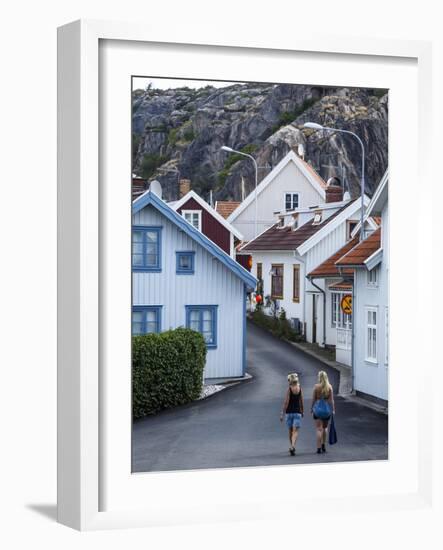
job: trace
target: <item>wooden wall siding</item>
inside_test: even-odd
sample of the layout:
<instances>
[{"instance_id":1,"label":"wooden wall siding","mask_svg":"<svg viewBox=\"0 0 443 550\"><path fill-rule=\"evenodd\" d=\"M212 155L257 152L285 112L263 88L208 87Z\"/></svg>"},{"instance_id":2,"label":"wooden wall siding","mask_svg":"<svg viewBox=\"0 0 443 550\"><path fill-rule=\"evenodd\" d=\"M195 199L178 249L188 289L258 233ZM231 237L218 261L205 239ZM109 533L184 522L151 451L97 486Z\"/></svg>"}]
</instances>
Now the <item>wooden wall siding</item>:
<instances>
[{"instance_id":1,"label":"wooden wall siding","mask_svg":"<svg viewBox=\"0 0 443 550\"><path fill-rule=\"evenodd\" d=\"M191 197L182 207L178 209L177 213L181 214L182 210L202 210L202 232L229 255L230 253L230 232L222 225L208 212L204 209Z\"/></svg>"},{"instance_id":2,"label":"wooden wall siding","mask_svg":"<svg viewBox=\"0 0 443 550\"><path fill-rule=\"evenodd\" d=\"M148 206L133 216L133 224L162 226L162 273L133 273L133 305L162 305L162 330L185 326L185 305L218 305L217 329L217 349L208 349L205 378L240 377L243 373L243 342L244 288L243 282L210 254L152 207ZM195 250L195 275L176 275L176 257L175 252L182 250Z\"/></svg>"}]
</instances>

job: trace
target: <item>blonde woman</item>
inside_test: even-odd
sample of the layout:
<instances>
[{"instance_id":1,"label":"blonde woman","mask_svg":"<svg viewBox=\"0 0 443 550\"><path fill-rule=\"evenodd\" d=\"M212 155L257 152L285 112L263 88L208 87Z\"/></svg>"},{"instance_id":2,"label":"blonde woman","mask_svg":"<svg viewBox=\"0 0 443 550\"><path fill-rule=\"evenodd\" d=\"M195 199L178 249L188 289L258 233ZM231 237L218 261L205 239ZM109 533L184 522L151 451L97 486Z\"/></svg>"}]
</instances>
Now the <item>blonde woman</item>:
<instances>
[{"instance_id":1,"label":"blonde woman","mask_svg":"<svg viewBox=\"0 0 443 550\"><path fill-rule=\"evenodd\" d=\"M312 400L311 412L315 421L316 429L317 454L326 453L326 440L329 420L330 420L332 414L335 414L335 406L332 386L329 382L327 374L324 370L318 373L318 383L314 385Z\"/></svg>"},{"instance_id":2,"label":"blonde woman","mask_svg":"<svg viewBox=\"0 0 443 550\"><path fill-rule=\"evenodd\" d=\"M280 422L282 422L285 413L286 423L289 433L289 444L290 442L289 453L291 456L295 456L296 452L296 444L301 423L301 418L303 417L304 413L303 393L299 381L298 375L295 373L288 375L288 382L289 386L286 392L280 416Z\"/></svg>"}]
</instances>

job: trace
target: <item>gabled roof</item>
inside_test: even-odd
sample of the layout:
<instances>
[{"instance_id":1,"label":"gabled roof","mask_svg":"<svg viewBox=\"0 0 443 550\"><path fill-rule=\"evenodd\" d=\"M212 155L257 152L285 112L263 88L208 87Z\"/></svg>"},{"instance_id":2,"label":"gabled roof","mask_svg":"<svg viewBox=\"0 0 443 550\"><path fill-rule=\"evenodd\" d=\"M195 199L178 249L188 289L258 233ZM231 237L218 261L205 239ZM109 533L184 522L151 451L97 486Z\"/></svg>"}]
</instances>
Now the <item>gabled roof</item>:
<instances>
[{"instance_id":1,"label":"gabled roof","mask_svg":"<svg viewBox=\"0 0 443 550\"><path fill-rule=\"evenodd\" d=\"M308 274L308 278L333 278L340 277L344 275L348 276L353 276L353 269L349 268L344 268L340 270L336 264L337 261L358 244L359 240L356 236L335 253L309 273Z\"/></svg>"},{"instance_id":2,"label":"gabled roof","mask_svg":"<svg viewBox=\"0 0 443 550\"><path fill-rule=\"evenodd\" d=\"M227 219L229 216L241 203L240 201L216 201L215 205L215 209L223 218Z\"/></svg>"},{"instance_id":3,"label":"gabled roof","mask_svg":"<svg viewBox=\"0 0 443 550\"><path fill-rule=\"evenodd\" d=\"M292 149L260 183L257 187L257 196L259 196L271 183L280 172L291 162L295 164L318 193L324 201L326 197L326 190L327 184L315 171L310 165L299 157ZM251 204L255 198L255 190L253 190L237 208L228 216L228 221L233 223L240 213L245 210L245 208Z\"/></svg>"},{"instance_id":4,"label":"gabled roof","mask_svg":"<svg viewBox=\"0 0 443 550\"><path fill-rule=\"evenodd\" d=\"M382 210L384 205L388 199L388 185L389 175L387 169L376 189L372 198L367 208L366 216L375 216L380 214Z\"/></svg>"},{"instance_id":5,"label":"gabled roof","mask_svg":"<svg viewBox=\"0 0 443 550\"><path fill-rule=\"evenodd\" d=\"M175 201L169 205L175 212L182 207L189 199L193 199L204 209L209 213L222 225L230 232L241 241L243 239L243 235L223 217L193 190L191 190L177 201Z\"/></svg>"},{"instance_id":6,"label":"gabled roof","mask_svg":"<svg viewBox=\"0 0 443 550\"><path fill-rule=\"evenodd\" d=\"M274 251L295 250L302 245L319 232L350 207L350 202L339 209L320 224L313 224L313 218L304 224L300 226L295 230L290 227L279 227L277 223L265 231L240 250L243 251L263 251L267 250Z\"/></svg>"},{"instance_id":7,"label":"gabled roof","mask_svg":"<svg viewBox=\"0 0 443 550\"><path fill-rule=\"evenodd\" d=\"M254 289L257 282L256 278L234 260L213 242L189 223L180 215L155 194L149 191L147 191L140 197L133 201L132 210L133 215L149 205L152 206L191 238L217 259L233 273L243 281L248 288Z\"/></svg>"},{"instance_id":8,"label":"gabled roof","mask_svg":"<svg viewBox=\"0 0 443 550\"><path fill-rule=\"evenodd\" d=\"M340 267L367 267L366 263L369 258L380 250L381 242L381 228L380 227L364 240L360 242L353 248L336 261L336 265Z\"/></svg>"},{"instance_id":9,"label":"gabled roof","mask_svg":"<svg viewBox=\"0 0 443 550\"><path fill-rule=\"evenodd\" d=\"M361 201L360 197L346 203L337 213L338 214L327 219L332 222L323 227L300 246L298 253L303 256L307 251L316 245L327 235L345 221L355 214L361 207ZM365 194L364 199L364 205L369 204L369 199Z\"/></svg>"}]
</instances>

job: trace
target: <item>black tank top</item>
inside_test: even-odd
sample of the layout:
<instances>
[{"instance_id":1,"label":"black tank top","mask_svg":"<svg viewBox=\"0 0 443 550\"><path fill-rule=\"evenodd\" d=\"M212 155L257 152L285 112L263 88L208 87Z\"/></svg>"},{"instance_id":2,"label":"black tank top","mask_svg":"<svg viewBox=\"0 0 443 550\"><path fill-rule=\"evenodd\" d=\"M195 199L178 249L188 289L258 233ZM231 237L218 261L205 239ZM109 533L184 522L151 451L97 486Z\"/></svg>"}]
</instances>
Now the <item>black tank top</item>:
<instances>
[{"instance_id":1,"label":"black tank top","mask_svg":"<svg viewBox=\"0 0 443 550\"><path fill-rule=\"evenodd\" d=\"M293 393L289 388L289 402L287 406L286 411L287 414L294 413L301 413L300 403L301 395L301 388L300 390L297 394Z\"/></svg>"}]
</instances>

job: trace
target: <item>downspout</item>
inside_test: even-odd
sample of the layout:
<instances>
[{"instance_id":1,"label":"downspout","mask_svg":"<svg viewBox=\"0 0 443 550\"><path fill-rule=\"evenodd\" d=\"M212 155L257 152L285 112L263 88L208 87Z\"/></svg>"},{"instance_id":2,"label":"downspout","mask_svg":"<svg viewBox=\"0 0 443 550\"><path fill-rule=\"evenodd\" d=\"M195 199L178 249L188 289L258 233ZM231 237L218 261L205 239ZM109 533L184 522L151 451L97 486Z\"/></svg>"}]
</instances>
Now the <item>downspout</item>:
<instances>
[{"instance_id":1,"label":"downspout","mask_svg":"<svg viewBox=\"0 0 443 550\"><path fill-rule=\"evenodd\" d=\"M307 276L305 277L310 281L312 285L320 291L323 295L323 339L322 346L326 348L326 292L314 282L312 278L311 278Z\"/></svg>"}]
</instances>

